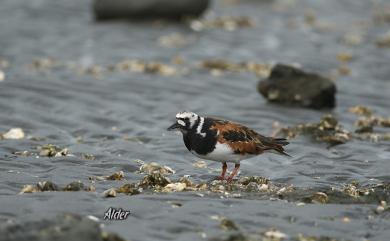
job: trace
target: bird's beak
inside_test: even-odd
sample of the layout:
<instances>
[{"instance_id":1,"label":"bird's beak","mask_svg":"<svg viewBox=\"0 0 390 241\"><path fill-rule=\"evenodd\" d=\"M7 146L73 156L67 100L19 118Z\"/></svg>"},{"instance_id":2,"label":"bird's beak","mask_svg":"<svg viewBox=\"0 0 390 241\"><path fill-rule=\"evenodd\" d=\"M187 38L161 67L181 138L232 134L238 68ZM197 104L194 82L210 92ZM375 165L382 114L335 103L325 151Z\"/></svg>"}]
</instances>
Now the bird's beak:
<instances>
[{"instance_id":1,"label":"bird's beak","mask_svg":"<svg viewBox=\"0 0 390 241\"><path fill-rule=\"evenodd\" d=\"M166 129L169 131L170 131L178 129L182 126L180 125L176 122L175 123Z\"/></svg>"}]
</instances>

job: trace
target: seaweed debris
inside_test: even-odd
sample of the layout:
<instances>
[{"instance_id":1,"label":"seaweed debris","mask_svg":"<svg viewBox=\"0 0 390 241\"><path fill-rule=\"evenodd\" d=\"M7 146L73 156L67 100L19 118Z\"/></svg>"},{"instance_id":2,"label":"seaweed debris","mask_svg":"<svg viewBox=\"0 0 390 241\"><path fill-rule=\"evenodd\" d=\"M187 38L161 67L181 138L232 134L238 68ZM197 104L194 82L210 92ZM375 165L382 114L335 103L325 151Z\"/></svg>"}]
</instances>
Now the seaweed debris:
<instances>
[{"instance_id":1,"label":"seaweed debris","mask_svg":"<svg viewBox=\"0 0 390 241\"><path fill-rule=\"evenodd\" d=\"M329 114L322 117L321 120L317 123L300 124L294 127L288 127L282 128L276 132L276 135L280 135L289 138L293 138L299 135L306 135L312 137L315 141L326 142L332 146L345 143L351 139L351 133L345 129L339 124L337 119Z\"/></svg>"}]
</instances>

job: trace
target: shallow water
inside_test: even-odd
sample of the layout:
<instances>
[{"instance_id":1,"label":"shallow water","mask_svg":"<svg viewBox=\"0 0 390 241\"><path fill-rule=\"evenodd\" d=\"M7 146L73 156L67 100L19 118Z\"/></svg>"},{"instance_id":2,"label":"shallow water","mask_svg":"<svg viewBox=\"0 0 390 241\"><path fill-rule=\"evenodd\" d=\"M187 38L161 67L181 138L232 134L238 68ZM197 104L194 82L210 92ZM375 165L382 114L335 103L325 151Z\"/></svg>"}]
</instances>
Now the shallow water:
<instances>
[{"instance_id":1,"label":"shallow water","mask_svg":"<svg viewBox=\"0 0 390 241\"><path fill-rule=\"evenodd\" d=\"M378 115L389 116L390 90L390 48L377 48L375 40L389 29L389 23L377 24L373 20L375 10L385 5L385 1L368 2L363 0L323 1L243 1L236 6L217 1L212 8L216 15L250 16L256 20L256 27L239 29L232 32L216 29L194 32L184 24L139 22L118 22L94 23L89 1L4 0L0 8L0 56L10 61L10 67L4 70L6 78L0 85L0 133L14 127L22 127L28 136L41 137L45 140L0 140L0 220L33 220L54 216L64 211L100 217L109 206L131 209L132 214L126 221L106 222L106 229L113 231L130 240L200 240L202 232L212 238L224 233L210 216L221 215L233 219L242 230L254 233L275 227L292 237L300 233L358 240L365 238L372 240L388 240L389 215L374 215L375 205L309 205L301 206L283 201L235 199L221 199L217 197L200 197L192 193L125 196L109 199L102 197L101 193L111 187L119 187L122 182L108 181L96 183L97 193L78 192L72 193L53 192L17 195L23 185L48 180L63 185L79 179L87 185L89 176L109 175L116 171L123 170L128 181L138 181L143 175L135 172L140 165L133 160L153 161L172 167L176 172L172 179L188 174L196 181L208 181L218 174L219 163L208 162L210 169L198 169L191 165L197 159L185 149L180 136L165 132L176 112L186 109L205 115L217 116L241 122L267 135L271 134L273 122L277 121L284 125L318 121L325 111L283 107L267 103L256 91L257 77L247 73L225 73L221 76L215 76L197 66L201 60L219 58L235 62L252 61L263 63L298 63L306 69L328 75L340 65L335 56L340 52L350 51L354 57L349 66L351 75L337 77L337 108L331 111L347 129L352 130L356 116L346 111L351 106L361 104L373 107ZM258 175L267 177L276 182L302 187L339 186L354 180L364 184L390 180L390 142L353 141L329 149L306 138L298 137L286 148L293 158L265 155L242 162L241 175ZM156 74L124 72L104 72L98 79L91 75L79 74L65 66L70 63L83 66L115 64L123 59L138 59L168 63L177 55L183 56L187 72L167 77ZM36 146L48 143L68 148L75 157L41 158L15 156L14 151L35 150ZM159 45L157 38L177 32L195 39L186 46L169 48ZM43 70L37 70L27 67L35 58L54 58L59 65ZM317 22L329 25L330 30L322 31L304 23L304 13L309 10L315 11ZM341 39L347 33L363 33L363 43L356 46L345 45ZM95 160L80 159L81 152L95 155ZM175 201L184 204L179 208L172 208L168 201ZM343 217L350 217L350 222L342 222ZM296 23L296 27L290 28L288 22Z\"/></svg>"}]
</instances>

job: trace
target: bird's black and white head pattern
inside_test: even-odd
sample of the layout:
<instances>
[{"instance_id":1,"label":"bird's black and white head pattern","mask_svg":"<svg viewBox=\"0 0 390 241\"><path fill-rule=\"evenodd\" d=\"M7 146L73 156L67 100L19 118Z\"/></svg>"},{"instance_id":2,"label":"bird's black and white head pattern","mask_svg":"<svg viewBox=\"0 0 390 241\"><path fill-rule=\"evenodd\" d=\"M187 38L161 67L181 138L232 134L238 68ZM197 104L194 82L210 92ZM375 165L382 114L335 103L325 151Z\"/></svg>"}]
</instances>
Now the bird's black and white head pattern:
<instances>
[{"instance_id":1,"label":"bird's black and white head pattern","mask_svg":"<svg viewBox=\"0 0 390 241\"><path fill-rule=\"evenodd\" d=\"M185 112L180 112L176 114L176 121L178 125L180 125L183 130L187 130L188 131L192 129L199 120L200 117L196 114L192 112L184 111Z\"/></svg>"},{"instance_id":2,"label":"bird's black and white head pattern","mask_svg":"<svg viewBox=\"0 0 390 241\"><path fill-rule=\"evenodd\" d=\"M196 134L200 135L204 137L207 133L202 132L205 120L205 118L200 116L195 113L187 111L183 111L176 114L176 121L173 125L168 128L168 130L177 130L183 133L183 134L187 134L191 133L192 134Z\"/></svg>"}]
</instances>

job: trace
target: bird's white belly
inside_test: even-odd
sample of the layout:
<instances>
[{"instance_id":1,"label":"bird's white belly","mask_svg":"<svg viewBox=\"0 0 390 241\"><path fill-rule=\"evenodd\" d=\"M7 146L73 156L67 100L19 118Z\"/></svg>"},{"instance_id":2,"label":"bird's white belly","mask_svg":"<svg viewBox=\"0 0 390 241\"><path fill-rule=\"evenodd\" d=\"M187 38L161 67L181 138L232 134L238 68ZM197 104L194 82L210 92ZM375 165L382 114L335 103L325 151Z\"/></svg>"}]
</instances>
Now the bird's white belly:
<instances>
[{"instance_id":1,"label":"bird's white belly","mask_svg":"<svg viewBox=\"0 0 390 241\"><path fill-rule=\"evenodd\" d=\"M191 151L194 155L199 157L203 159L221 162L230 162L239 163L241 160L250 158L254 156L255 155L247 155L235 154L231 148L226 144L225 143L223 144L217 143L214 150L206 155L201 155L195 152L196 151Z\"/></svg>"}]
</instances>

